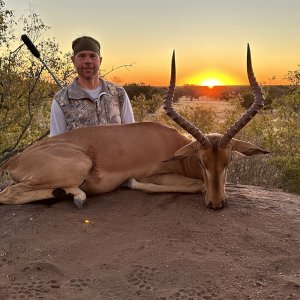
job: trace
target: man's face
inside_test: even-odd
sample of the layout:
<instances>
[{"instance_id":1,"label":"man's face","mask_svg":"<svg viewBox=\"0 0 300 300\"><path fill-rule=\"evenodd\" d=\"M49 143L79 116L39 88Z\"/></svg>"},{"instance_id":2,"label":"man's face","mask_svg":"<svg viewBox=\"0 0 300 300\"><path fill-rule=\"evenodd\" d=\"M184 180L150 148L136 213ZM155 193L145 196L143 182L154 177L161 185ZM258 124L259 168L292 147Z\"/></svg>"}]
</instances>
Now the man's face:
<instances>
[{"instance_id":1,"label":"man's face","mask_svg":"<svg viewBox=\"0 0 300 300\"><path fill-rule=\"evenodd\" d=\"M94 52L90 51L81 51L74 56L72 57L72 61L77 71L79 77L83 77L85 79L91 79L99 76L99 70L101 63L102 59L99 55Z\"/></svg>"}]
</instances>

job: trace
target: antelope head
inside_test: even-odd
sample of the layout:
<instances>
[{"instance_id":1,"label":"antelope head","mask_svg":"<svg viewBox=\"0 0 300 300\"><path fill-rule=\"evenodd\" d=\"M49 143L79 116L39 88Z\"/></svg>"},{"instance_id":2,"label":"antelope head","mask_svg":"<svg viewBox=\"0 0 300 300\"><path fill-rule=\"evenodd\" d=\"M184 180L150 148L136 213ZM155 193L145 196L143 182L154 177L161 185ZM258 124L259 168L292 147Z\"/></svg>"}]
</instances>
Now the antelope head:
<instances>
[{"instance_id":1,"label":"antelope head","mask_svg":"<svg viewBox=\"0 0 300 300\"><path fill-rule=\"evenodd\" d=\"M249 45L247 47L247 72L250 86L254 94L254 101L251 107L223 134L203 134L201 131L175 111L172 105L175 87L176 76L175 63L175 54L173 51L172 61L170 85L165 99L164 106L166 113L170 117L187 132L191 134L196 140L188 145L180 149L175 153L175 157L184 158L196 152L199 165L201 169L205 187L205 202L207 207L215 209L220 209L224 207L226 203L226 196L225 189L227 172L232 156L232 150L247 156L270 153L253 144L233 138L258 112L264 105L264 95L255 78L252 67L251 56Z\"/></svg>"}]
</instances>

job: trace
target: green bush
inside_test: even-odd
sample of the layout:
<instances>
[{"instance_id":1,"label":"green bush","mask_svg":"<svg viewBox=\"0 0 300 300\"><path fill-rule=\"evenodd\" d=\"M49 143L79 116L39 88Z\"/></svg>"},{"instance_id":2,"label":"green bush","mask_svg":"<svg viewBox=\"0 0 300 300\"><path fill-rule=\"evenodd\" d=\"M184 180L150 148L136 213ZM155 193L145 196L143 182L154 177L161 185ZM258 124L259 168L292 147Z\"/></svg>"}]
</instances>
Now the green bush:
<instances>
[{"instance_id":1,"label":"green bush","mask_svg":"<svg viewBox=\"0 0 300 300\"><path fill-rule=\"evenodd\" d=\"M159 94L154 93L148 100L144 94L139 94L138 96L134 96L131 100L131 102L136 122L140 122L144 121L148 114L152 114L156 112L162 104L164 99L163 98L160 94Z\"/></svg>"},{"instance_id":2,"label":"green bush","mask_svg":"<svg viewBox=\"0 0 300 300\"><path fill-rule=\"evenodd\" d=\"M262 111L256 116L240 131L236 137L256 144L270 151L269 155L263 156L244 158L232 164L229 174L229 180L235 183L262 185L266 187L279 187L287 191L292 192L300 193L300 133L299 129L300 119L300 88L290 90L291 92L273 101L273 111ZM243 111L240 99L236 99L231 102L236 108L229 113L227 120L224 124L225 128L229 126L240 116Z\"/></svg>"},{"instance_id":3,"label":"green bush","mask_svg":"<svg viewBox=\"0 0 300 300\"><path fill-rule=\"evenodd\" d=\"M280 187L285 190L288 191L294 192L300 194L300 158L299 156L295 157L294 156L290 157L288 156L275 156L273 160L274 165L281 171L280 183Z\"/></svg>"},{"instance_id":4,"label":"green bush","mask_svg":"<svg viewBox=\"0 0 300 300\"><path fill-rule=\"evenodd\" d=\"M146 116L147 115L148 107L148 103L146 98L144 94L141 94L137 96L133 96L133 98L131 98L131 102L136 123L137 122L142 122Z\"/></svg>"}]
</instances>

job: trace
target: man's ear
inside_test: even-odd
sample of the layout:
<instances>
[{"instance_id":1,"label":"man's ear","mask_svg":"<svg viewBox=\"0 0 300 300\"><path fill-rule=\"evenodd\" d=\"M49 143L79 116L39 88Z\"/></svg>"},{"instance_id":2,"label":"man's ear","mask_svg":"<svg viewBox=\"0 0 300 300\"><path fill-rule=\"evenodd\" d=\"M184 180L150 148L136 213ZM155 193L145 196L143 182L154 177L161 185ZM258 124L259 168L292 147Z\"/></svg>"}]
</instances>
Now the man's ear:
<instances>
[{"instance_id":1,"label":"man's ear","mask_svg":"<svg viewBox=\"0 0 300 300\"><path fill-rule=\"evenodd\" d=\"M266 154L270 153L270 152L259 147L251 143L240 140L234 139L232 139L233 145L232 150L240 153L247 156L251 156L255 155Z\"/></svg>"},{"instance_id":2,"label":"man's ear","mask_svg":"<svg viewBox=\"0 0 300 300\"><path fill-rule=\"evenodd\" d=\"M165 162L173 160L180 160L185 158L189 156L194 152L197 151L197 147L196 143L198 142L194 141L184 146L175 152L173 156L171 158L164 161Z\"/></svg>"}]
</instances>

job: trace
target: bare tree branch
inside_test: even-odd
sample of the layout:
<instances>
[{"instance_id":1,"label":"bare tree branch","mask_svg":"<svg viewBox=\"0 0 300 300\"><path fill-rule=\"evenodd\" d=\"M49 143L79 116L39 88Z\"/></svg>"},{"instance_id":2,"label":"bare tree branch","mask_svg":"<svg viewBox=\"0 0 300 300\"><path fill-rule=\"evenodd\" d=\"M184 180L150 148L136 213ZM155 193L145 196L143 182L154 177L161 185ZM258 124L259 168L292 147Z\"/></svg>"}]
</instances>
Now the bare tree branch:
<instances>
[{"instance_id":1,"label":"bare tree branch","mask_svg":"<svg viewBox=\"0 0 300 300\"><path fill-rule=\"evenodd\" d=\"M102 77L104 77L116 70L120 68L124 68L129 71L129 67L131 67L135 64L133 63L129 64L127 64L115 67L112 67L111 70L110 70L102 75Z\"/></svg>"},{"instance_id":2,"label":"bare tree branch","mask_svg":"<svg viewBox=\"0 0 300 300\"><path fill-rule=\"evenodd\" d=\"M13 152L15 149L19 144L28 128L30 127L33 116L32 112L31 111L31 96L36 86L39 79L44 68L45 67L42 67L39 72L32 87L29 89L28 94L28 99L27 103L28 109L29 118L25 125L24 126L15 143L11 146L7 148L2 151L2 154L9 152Z\"/></svg>"}]
</instances>

